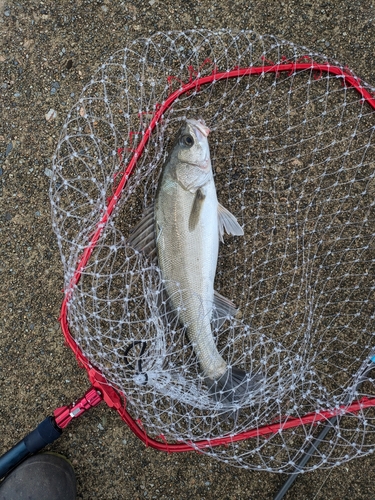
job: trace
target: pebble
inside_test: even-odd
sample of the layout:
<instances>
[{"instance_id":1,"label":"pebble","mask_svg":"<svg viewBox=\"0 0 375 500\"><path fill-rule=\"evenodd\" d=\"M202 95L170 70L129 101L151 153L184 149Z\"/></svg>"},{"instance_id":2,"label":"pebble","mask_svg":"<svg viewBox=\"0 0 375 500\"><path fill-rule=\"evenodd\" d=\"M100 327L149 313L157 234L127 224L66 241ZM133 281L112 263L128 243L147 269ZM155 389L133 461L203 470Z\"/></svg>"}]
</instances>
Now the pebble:
<instances>
[{"instance_id":1,"label":"pebble","mask_svg":"<svg viewBox=\"0 0 375 500\"><path fill-rule=\"evenodd\" d=\"M3 169L4 168L0 167L0 176L4 175L3 174Z\"/></svg>"},{"instance_id":2,"label":"pebble","mask_svg":"<svg viewBox=\"0 0 375 500\"><path fill-rule=\"evenodd\" d=\"M97 426L99 430L104 431L104 428L102 424L100 422Z\"/></svg>"},{"instance_id":3,"label":"pebble","mask_svg":"<svg viewBox=\"0 0 375 500\"><path fill-rule=\"evenodd\" d=\"M35 214L35 216L39 217L41 215L40 212L41 211L36 211Z\"/></svg>"},{"instance_id":4,"label":"pebble","mask_svg":"<svg viewBox=\"0 0 375 500\"><path fill-rule=\"evenodd\" d=\"M51 95L55 95L57 91L60 87L60 86L59 82L53 82L51 85L51 89L50 93Z\"/></svg>"},{"instance_id":5,"label":"pebble","mask_svg":"<svg viewBox=\"0 0 375 500\"><path fill-rule=\"evenodd\" d=\"M44 173L46 176L51 178L53 175L53 171L47 167L46 167L44 171Z\"/></svg>"},{"instance_id":6,"label":"pebble","mask_svg":"<svg viewBox=\"0 0 375 500\"><path fill-rule=\"evenodd\" d=\"M8 212L7 211L4 215L6 221L10 221L12 219L12 215Z\"/></svg>"},{"instance_id":7,"label":"pebble","mask_svg":"<svg viewBox=\"0 0 375 500\"><path fill-rule=\"evenodd\" d=\"M10 11L9 10L5 10L4 12L4 16L9 17L10 15Z\"/></svg>"},{"instance_id":8,"label":"pebble","mask_svg":"<svg viewBox=\"0 0 375 500\"><path fill-rule=\"evenodd\" d=\"M13 148L13 145L11 141L7 146L5 154L5 157L7 157L11 152Z\"/></svg>"},{"instance_id":9,"label":"pebble","mask_svg":"<svg viewBox=\"0 0 375 500\"><path fill-rule=\"evenodd\" d=\"M57 112L53 109L51 108L45 116L46 121L50 121L56 118L57 114Z\"/></svg>"}]
</instances>

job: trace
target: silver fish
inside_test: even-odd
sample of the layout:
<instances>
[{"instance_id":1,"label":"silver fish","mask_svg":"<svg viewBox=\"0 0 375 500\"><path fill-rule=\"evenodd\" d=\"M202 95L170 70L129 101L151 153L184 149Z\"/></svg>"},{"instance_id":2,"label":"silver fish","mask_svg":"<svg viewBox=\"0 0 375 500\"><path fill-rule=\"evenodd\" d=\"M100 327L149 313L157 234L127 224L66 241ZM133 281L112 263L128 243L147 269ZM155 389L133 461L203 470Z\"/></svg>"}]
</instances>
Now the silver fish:
<instances>
[{"instance_id":1,"label":"silver fish","mask_svg":"<svg viewBox=\"0 0 375 500\"><path fill-rule=\"evenodd\" d=\"M223 241L224 229L228 234L239 236L244 234L235 217L226 209L218 203L212 170L208 140L209 129L203 120L187 119L177 135L171 152L163 168L159 182L154 206L149 207L140 223L135 227L128 241L134 248L144 251L152 257L156 257L164 279L169 300L172 310L178 311L179 321L184 325L211 394L224 404L238 402L258 385L258 377L249 375L244 371L235 367L229 367L218 351L212 331L211 322L217 318L237 315L236 305L213 290L218 257L219 240Z\"/></svg>"}]
</instances>

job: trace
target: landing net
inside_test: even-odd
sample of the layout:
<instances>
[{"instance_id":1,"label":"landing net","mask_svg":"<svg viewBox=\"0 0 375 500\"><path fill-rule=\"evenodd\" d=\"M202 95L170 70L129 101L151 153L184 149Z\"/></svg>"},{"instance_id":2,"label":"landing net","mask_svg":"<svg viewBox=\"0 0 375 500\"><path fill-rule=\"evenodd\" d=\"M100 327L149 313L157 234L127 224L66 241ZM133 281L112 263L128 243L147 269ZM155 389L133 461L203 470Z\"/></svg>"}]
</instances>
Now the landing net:
<instances>
[{"instance_id":1,"label":"landing net","mask_svg":"<svg viewBox=\"0 0 375 500\"><path fill-rule=\"evenodd\" d=\"M304 449L330 417L337 416L337 421L304 470L337 465L375 450L375 397L373 384L375 272L374 254L375 216L374 90L337 62L272 36L258 36L255 32L197 31L161 33L134 41L99 67L66 118L54 159L51 187L52 219L64 267L65 287L62 321L65 337L92 380L101 380L102 388L107 386L106 399L139 434L171 451L200 450L227 463L245 468L278 472L292 472ZM214 289L234 302L241 313L212 328L220 353L229 365L263 375L262 386L229 409L210 395L193 349L183 328L163 298L164 279L158 266L126 243L130 233L155 198L159 175L176 132L185 118L203 118L211 130L209 140L218 201L235 215L244 231L244 237L226 237L220 248Z\"/></svg>"}]
</instances>

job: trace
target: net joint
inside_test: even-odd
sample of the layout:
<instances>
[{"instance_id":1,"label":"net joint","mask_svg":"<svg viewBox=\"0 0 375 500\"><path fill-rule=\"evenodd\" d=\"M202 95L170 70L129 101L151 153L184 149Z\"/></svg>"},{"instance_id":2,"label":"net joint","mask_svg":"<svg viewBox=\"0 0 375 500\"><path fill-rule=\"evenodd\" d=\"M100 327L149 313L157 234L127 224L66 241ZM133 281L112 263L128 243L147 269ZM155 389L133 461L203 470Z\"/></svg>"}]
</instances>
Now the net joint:
<instances>
[{"instance_id":1,"label":"net joint","mask_svg":"<svg viewBox=\"0 0 375 500\"><path fill-rule=\"evenodd\" d=\"M84 396L74 403L68 406L64 406L56 409L54 412L54 416L56 425L61 429L63 429L68 426L72 419L79 417L88 410L98 405L103 399L101 394L98 390L94 388L90 388L85 394Z\"/></svg>"}]
</instances>

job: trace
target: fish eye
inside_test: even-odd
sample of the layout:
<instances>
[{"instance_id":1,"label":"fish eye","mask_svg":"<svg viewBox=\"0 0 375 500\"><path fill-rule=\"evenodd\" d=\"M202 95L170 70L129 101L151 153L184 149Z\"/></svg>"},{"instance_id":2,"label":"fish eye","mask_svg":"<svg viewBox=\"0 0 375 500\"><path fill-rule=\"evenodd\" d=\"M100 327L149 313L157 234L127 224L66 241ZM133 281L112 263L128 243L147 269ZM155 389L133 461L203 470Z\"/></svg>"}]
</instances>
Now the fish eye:
<instances>
[{"instance_id":1,"label":"fish eye","mask_svg":"<svg viewBox=\"0 0 375 500\"><path fill-rule=\"evenodd\" d=\"M194 140L192 136L190 135L184 135L181 139L182 144L184 144L186 146L190 147L194 145Z\"/></svg>"}]
</instances>

